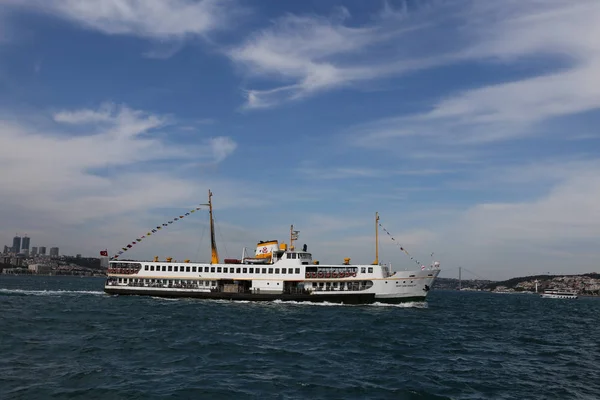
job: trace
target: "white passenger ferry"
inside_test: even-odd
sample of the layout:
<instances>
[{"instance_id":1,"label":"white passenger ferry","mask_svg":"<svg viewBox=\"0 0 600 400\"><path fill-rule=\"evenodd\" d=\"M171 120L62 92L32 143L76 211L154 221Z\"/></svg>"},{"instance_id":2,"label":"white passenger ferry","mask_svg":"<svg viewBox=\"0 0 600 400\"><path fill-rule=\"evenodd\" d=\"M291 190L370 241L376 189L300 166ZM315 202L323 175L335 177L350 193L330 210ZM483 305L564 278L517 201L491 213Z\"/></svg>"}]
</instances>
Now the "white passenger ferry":
<instances>
[{"instance_id":1,"label":"white passenger ferry","mask_svg":"<svg viewBox=\"0 0 600 400\"><path fill-rule=\"evenodd\" d=\"M567 290L549 289L544 291L541 295L542 298L568 299L577 299L578 297L576 292Z\"/></svg>"},{"instance_id":2,"label":"white passenger ferry","mask_svg":"<svg viewBox=\"0 0 600 400\"><path fill-rule=\"evenodd\" d=\"M372 265L353 265L347 257L341 265L320 265L307 250L306 244L302 250L295 249L294 242L297 238L297 231L290 229L290 245L273 240L258 242L253 256L239 259L226 259L220 264L215 238L212 204L212 194L209 190L209 206L212 258L211 263L174 262L170 257L160 262L156 256L153 261L110 261L104 291L109 294L128 295L143 295L163 297L193 297L211 299L266 301L279 300L359 304L379 302L392 303L411 301L424 301L440 271L440 262L435 262L429 267L411 271L391 271L389 267L378 263L378 217L376 213L376 259Z\"/></svg>"}]
</instances>

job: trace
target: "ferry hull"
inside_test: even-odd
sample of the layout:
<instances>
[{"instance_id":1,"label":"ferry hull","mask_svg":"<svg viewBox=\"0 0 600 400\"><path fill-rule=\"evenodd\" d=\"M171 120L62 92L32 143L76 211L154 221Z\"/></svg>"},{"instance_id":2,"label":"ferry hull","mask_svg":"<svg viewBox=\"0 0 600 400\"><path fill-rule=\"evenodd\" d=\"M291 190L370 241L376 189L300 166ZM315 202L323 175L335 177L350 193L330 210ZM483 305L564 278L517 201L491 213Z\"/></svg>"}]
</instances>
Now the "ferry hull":
<instances>
[{"instance_id":1,"label":"ferry hull","mask_svg":"<svg viewBox=\"0 0 600 400\"><path fill-rule=\"evenodd\" d=\"M122 288L111 286L107 286L104 291L109 294L114 295L128 295L147 296L169 298L191 298L246 301L274 301L276 300L287 301L323 303L324 302L342 304L358 304L387 303L396 304L406 302L420 302L425 301L425 296L421 296L376 298L376 294L372 293L340 294L279 294L208 292L185 290L174 290L138 289Z\"/></svg>"}]
</instances>

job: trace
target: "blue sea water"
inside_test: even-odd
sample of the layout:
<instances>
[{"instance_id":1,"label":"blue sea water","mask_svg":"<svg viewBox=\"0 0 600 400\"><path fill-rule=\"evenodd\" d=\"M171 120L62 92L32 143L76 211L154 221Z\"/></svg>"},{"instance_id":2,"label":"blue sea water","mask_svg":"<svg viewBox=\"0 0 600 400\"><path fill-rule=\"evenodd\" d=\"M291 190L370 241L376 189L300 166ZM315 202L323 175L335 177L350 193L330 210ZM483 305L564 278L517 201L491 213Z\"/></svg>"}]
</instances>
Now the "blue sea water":
<instances>
[{"instance_id":1,"label":"blue sea water","mask_svg":"<svg viewBox=\"0 0 600 400\"><path fill-rule=\"evenodd\" d=\"M109 296L102 292L103 279L67 277L16 277L0 275L0 399L415 399L600 399L600 330L598 326L600 299L556 300L530 295L509 295L447 291L432 291L426 304L349 306L284 303L261 303Z\"/></svg>"}]
</instances>

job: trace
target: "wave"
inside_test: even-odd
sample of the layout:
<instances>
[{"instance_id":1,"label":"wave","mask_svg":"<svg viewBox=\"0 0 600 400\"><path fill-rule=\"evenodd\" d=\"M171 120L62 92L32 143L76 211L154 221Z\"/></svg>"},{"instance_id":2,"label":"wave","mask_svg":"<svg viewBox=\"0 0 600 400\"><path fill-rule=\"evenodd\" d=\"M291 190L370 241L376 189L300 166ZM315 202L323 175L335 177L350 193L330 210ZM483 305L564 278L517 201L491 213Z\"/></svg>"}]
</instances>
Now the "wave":
<instances>
[{"instance_id":1,"label":"wave","mask_svg":"<svg viewBox=\"0 0 600 400\"><path fill-rule=\"evenodd\" d=\"M32 290L16 289L12 289L0 288L0 294L9 295L35 296L57 296L77 294L78 295L84 294L89 295L103 295L106 294L102 291L89 291L81 290L83 291L65 290Z\"/></svg>"},{"instance_id":2,"label":"wave","mask_svg":"<svg viewBox=\"0 0 600 400\"><path fill-rule=\"evenodd\" d=\"M408 308L428 308L428 303L426 302L407 302L395 304L375 302L376 303L369 304L369 306L382 307L387 307Z\"/></svg>"}]
</instances>

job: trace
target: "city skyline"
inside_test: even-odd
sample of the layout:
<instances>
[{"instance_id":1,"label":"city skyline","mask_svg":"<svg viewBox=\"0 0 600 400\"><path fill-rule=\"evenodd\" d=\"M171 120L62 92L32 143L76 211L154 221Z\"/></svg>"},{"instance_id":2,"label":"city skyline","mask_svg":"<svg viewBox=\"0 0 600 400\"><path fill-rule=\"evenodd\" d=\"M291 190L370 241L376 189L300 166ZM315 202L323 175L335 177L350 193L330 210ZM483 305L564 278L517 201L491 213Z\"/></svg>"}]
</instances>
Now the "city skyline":
<instances>
[{"instance_id":1,"label":"city skyline","mask_svg":"<svg viewBox=\"0 0 600 400\"><path fill-rule=\"evenodd\" d=\"M12 246L4 245L3 254L13 253L15 254L38 255L46 255L46 250L47 246L31 246L31 252L30 249L31 241L31 237L26 235L20 236L19 234L15 234L12 239ZM49 255L59 256L59 246L51 246Z\"/></svg>"},{"instance_id":2,"label":"city skyline","mask_svg":"<svg viewBox=\"0 0 600 400\"><path fill-rule=\"evenodd\" d=\"M327 0L311 2L240 0L81 1L5 1L0 12L0 176L3 182L0 203L0 243L11 244L14 232L27 232L33 243L59 244L62 252L95 256L105 248L113 254L155 228L206 202L208 189L213 190L218 243L221 256L239 257L243 247L251 248L260 240L287 240L291 223L300 231L300 239L321 263L339 263L349 256L353 263L371 263L374 258L374 214L380 214L380 259L399 269L414 268L416 264L399 249L398 243L424 265L439 259L443 278L462 266L490 280L550 271L555 274L592 272L600 255L600 205L596 200L600 194L600 84L597 72L600 62L600 1L480 2L468 0L384 1ZM205 208L127 250L126 258L210 260Z\"/></svg>"}]
</instances>

